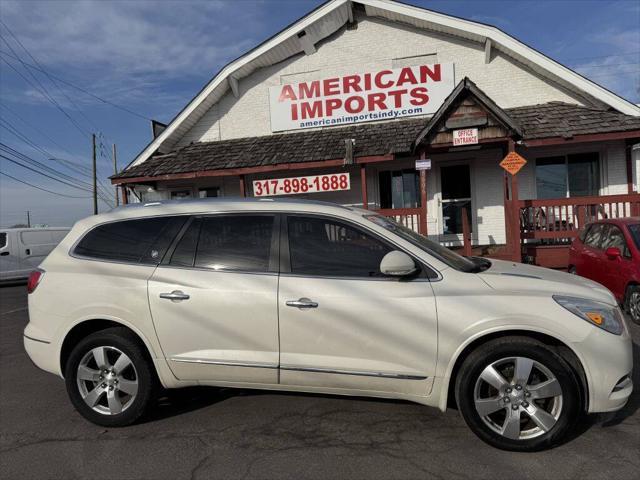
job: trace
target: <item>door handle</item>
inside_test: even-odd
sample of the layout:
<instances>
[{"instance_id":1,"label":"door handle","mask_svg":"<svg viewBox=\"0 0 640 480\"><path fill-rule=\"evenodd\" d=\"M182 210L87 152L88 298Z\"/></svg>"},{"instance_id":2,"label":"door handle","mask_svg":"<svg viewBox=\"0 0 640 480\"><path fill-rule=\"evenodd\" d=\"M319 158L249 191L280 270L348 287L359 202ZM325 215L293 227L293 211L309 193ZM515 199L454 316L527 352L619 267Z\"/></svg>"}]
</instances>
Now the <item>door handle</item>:
<instances>
[{"instance_id":1,"label":"door handle","mask_svg":"<svg viewBox=\"0 0 640 480\"><path fill-rule=\"evenodd\" d=\"M191 297L187 294L186 294L179 290L175 290L169 293L160 293L159 297L163 299L168 299L174 301L178 301L187 300Z\"/></svg>"},{"instance_id":2,"label":"door handle","mask_svg":"<svg viewBox=\"0 0 640 480\"><path fill-rule=\"evenodd\" d=\"M313 301L305 297L303 297L297 300L290 300L286 301L286 305L291 307L295 307L301 309L314 308L318 308L318 303Z\"/></svg>"},{"instance_id":3,"label":"door handle","mask_svg":"<svg viewBox=\"0 0 640 480\"><path fill-rule=\"evenodd\" d=\"M31 255L31 251L30 249L26 249L25 252L26 255Z\"/></svg>"},{"instance_id":4,"label":"door handle","mask_svg":"<svg viewBox=\"0 0 640 480\"><path fill-rule=\"evenodd\" d=\"M2 253L1 251L0 256L7 256L11 253L7 251L3 252Z\"/></svg>"}]
</instances>

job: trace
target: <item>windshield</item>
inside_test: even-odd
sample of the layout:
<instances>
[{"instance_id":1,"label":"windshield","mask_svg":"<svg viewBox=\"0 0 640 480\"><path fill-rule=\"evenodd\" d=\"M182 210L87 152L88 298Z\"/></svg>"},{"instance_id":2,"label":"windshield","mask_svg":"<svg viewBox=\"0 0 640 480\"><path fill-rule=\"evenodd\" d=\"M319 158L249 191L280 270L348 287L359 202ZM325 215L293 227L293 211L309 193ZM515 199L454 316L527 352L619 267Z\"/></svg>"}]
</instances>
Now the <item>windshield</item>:
<instances>
[{"instance_id":1,"label":"windshield","mask_svg":"<svg viewBox=\"0 0 640 480\"><path fill-rule=\"evenodd\" d=\"M635 244L638 249L640 249L640 224L632 224L627 226L630 232Z\"/></svg>"},{"instance_id":2,"label":"windshield","mask_svg":"<svg viewBox=\"0 0 640 480\"><path fill-rule=\"evenodd\" d=\"M462 256L410 229L389 218L378 215L365 215L364 217L370 221L394 233L422 250L453 268L460 271L467 272L477 272L483 270L479 263L475 262L471 259Z\"/></svg>"}]
</instances>

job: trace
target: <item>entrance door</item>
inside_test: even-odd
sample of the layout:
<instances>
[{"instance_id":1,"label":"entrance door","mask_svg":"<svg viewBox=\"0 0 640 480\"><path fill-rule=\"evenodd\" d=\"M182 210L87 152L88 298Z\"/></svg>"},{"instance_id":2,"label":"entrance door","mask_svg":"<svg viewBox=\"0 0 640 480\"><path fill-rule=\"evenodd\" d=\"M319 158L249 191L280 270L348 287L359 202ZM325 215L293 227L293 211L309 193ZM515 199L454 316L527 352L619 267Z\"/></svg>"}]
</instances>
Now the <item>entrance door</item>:
<instances>
[{"instance_id":1,"label":"entrance door","mask_svg":"<svg viewBox=\"0 0 640 480\"><path fill-rule=\"evenodd\" d=\"M440 167L441 200L443 235L460 235L463 233L462 220L462 212L465 207L470 228L472 228L471 213L472 206L471 195L470 168L468 164L445 166Z\"/></svg>"},{"instance_id":2,"label":"entrance door","mask_svg":"<svg viewBox=\"0 0 640 480\"><path fill-rule=\"evenodd\" d=\"M175 376L181 380L201 380L277 384L278 351L277 264L279 226L275 215L253 214L215 215L194 218L172 251L168 252L164 261L156 270L148 283L149 302L154 323L162 349Z\"/></svg>"},{"instance_id":3,"label":"entrance door","mask_svg":"<svg viewBox=\"0 0 640 480\"><path fill-rule=\"evenodd\" d=\"M352 390L407 393L421 395L428 394L428 384L435 373L437 338L435 298L428 278L400 279L382 276L379 269L380 259L394 248L378 237L352 224L326 217L301 215L287 217L288 241L282 247L283 264L279 287L280 353L281 369L280 380L282 384Z\"/></svg>"}]
</instances>

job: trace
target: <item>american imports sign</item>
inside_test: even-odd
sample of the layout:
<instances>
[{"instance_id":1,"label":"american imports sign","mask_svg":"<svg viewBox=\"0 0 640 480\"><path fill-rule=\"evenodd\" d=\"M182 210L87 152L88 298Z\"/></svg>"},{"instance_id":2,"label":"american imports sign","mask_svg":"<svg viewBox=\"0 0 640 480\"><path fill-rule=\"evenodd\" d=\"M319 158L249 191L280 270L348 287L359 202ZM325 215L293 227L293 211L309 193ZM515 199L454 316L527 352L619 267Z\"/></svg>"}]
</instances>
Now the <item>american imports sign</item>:
<instances>
[{"instance_id":1,"label":"american imports sign","mask_svg":"<svg viewBox=\"0 0 640 480\"><path fill-rule=\"evenodd\" d=\"M454 88L454 63L441 64L411 66L397 69L385 69L373 72L361 73L270 87L271 131L279 131L328 126L333 126L419 115L434 114Z\"/></svg>"}]
</instances>

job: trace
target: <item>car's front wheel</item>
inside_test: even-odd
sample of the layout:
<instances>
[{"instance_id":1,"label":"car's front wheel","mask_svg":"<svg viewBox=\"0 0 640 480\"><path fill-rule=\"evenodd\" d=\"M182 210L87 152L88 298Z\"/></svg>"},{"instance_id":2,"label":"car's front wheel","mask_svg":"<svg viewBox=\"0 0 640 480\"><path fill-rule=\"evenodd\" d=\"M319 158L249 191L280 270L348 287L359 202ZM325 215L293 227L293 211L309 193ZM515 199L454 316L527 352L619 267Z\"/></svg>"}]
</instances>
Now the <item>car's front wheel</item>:
<instances>
[{"instance_id":1,"label":"car's front wheel","mask_svg":"<svg viewBox=\"0 0 640 480\"><path fill-rule=\"evenodd\" d=\"M113 427L129 425L138 419L145 411L150 402L154 399L157 388L157 382L153 368L137 338L124 328L110 328L90 335L78 343L71 353L65 367L65 378L68 394L76 409L88 420L99 425Z\"/></svg>"},{"instance_id":2,"label":"car's front wheel","mask_svg":"<svg viewBox=\"0 0 640 480\"><path fill-rule=\"evenodd\" d=\"M578 381L571 367L553 348L528 337L504 337L484 344L470 354L465 360L456 379L456 400L466 422L478 437L490 444L501 449L517 451L535 451L551 447L562 441L574 426L581 409L581 401Z\"/></svg>"}]
</instances>

